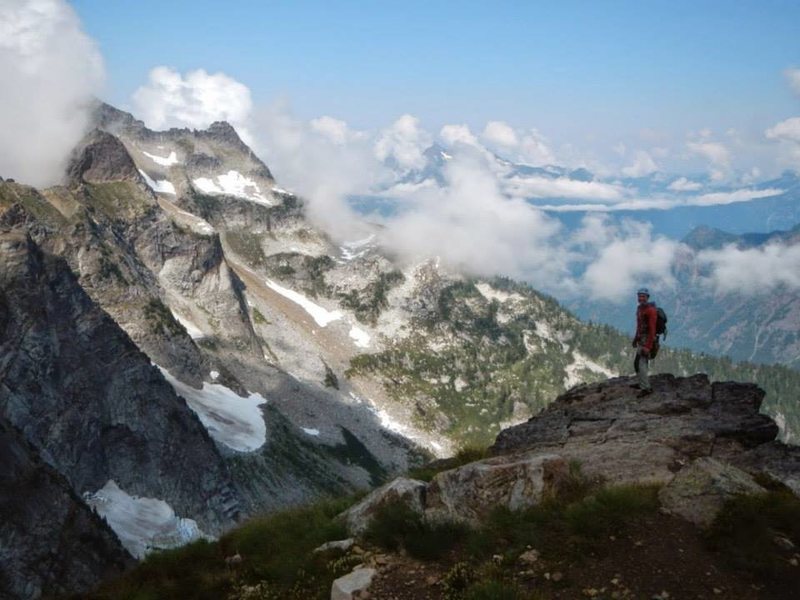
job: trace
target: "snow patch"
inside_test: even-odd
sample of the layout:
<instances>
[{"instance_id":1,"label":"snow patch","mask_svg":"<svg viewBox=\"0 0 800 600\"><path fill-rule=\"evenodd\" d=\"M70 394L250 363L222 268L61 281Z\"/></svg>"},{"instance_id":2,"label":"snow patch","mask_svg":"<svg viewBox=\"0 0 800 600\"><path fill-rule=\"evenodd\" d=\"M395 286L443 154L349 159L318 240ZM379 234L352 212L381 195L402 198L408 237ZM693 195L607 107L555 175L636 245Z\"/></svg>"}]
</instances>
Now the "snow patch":
<instances>
[{"instance_id":1,"label":"snow patch","mask_svg":"<svg viewBox=\"0 0 800 600\"><path fill-rule=\"evenodd\" d=\"M195 412L214 440L240 452L249 452L259 449L266 441L266 427L260 406L268 401L256 392L245 398L241 397L230 389L220 384L203 383L202 389L196 389L176 379L166 369L159 367L166 380L171 384L176 393L183 397L191 409Z\"/></svg>"},{"instance_id":2,"label":"snow patch","mask_svg":"<svg viewBox=\"0 0 800 600\"><path fill-rule=\"evenodd\" d=\"M318 429L301 427L302 430L307 434L313 436L318 436L320 435L320 431Z\"/></svg>"},{"instance_id":3,"label":"snow patch","mask_svg":"<svg viewBox=\"0 0 800 600\"><path fill-rule=\"evenodd\" d=\"M486 283L478 283L474 286L488 301L497 300L501 303L503 303L509 300L522 300L523 298L520 294L504 292L504 291L496 289Z\"/></svg>"},{"instance_id":4,"label":"snow patch","mask_svg":"<svg viewBox=\"0 0 800 600\"><path fill-rule=\"evenodd\" d=\"M368 348L370 344L370 335L365 331L355 326L350 329L349 335L354 341L355 345L361 348Z\"/></svg>"},{"instance_id":5,"label":"snow patch","mask_svg":"<svg viewBox=\"0 0 800 600\"><path fill-rule=\"evenodd\" d=\"M195 232L204 235L212 235L216 231L213 226L204 219L187 211L181 209L169 202L170 210L175 216L176 220L186 224Z\"/></svg>"},{"instance_id":6,"label":"snow patch","mask_svg":"<svg viewBox=\"0 0 800 600\"><path fill-rule=\"evenodd\" d=\"M593 361L584 355L578 352L573 352L573 362L565 368L566 375L564 381L565 388L569 389L583 382L579 374L581 370L587 370L604 376L610 378L616 376L614 372Z\"/></svg>"},{"instance_id":7,"label":"snow patch","mask_svg":"<svg viewBox=\"0 0 800 600\"><path fill-rule=\"evenodd\" d=\"M228 195L241 198L268 206L273 204L261 191L257 183L251 179L234 170L230 170L225 174L217 175L215 179L205 177L194 179L193 182L198 189L204 193L212 195Z\"/></svg>"},{"instance_id":8,"label":"snow patch","mask_svg":"<svg viewBox=\"0 0 800 600\"><path fill-rule=\"evenodd\" d=\"M299 305L310 314L317 324L321 327L325 327L331 322L341 319L344 315L340 310L333 311L329 311L313 302L303 295L280 285L267 278L266 285L279 294L285 297Z\"/></svg>"},{"instance_id":9,"label":"snow patch","mask_svg":"<svg viewBox=\"0 0 800 600\"><path fill-rule=\"evenodd\" d=\"M167 158L151 154L145 151L141 152L157 164L168 167L179 163L175 150L174 152L173 150Z\"/></svg>"},{"instance_id":10,"label":"snow patch","mask_svg":"<svg viewBox=\"0 0 800 600\"><path fill-rule=\"evenodd\" d=\"M175 189L172 183L166 180L155 181L147 175L145 171L139 169L139 172L142 176L147 184L154 192L174 195L176 194Z\"/></svg>"},{"instance_id":11,"label":"snow patch","mask_svg":"<svg viewBox=\"0 0 800 600\"><path fill-rule=\"evenodd\" d=\"M216 381L219 377L220 373L217 371L212 370L209 374L212 379L212 380Z\"/></svg>"},{"instance_id":12,"label":"snow patch","mask_svg":"<svg viewBox=\"0 0 800 600\"><path fill-rule=\"evenodd\" d=\"M132 496L128 494L118 486L114 480L109 480L104 487L94 493L86 492L83 496L87 504L106 520L125 548L134 556L140 559L152 550L177 547L202 538L213 539L201 531L194 520L177 516L169 504L161 499Z\"/></svg>"},{"instance_id":13,"label":"snow patch","mask_svg":"<svg viewBox=\"0 0 800 600\"><path fill-rule=\"evenodd\" d=\"M198 340L207 337L206 335L194 322L187 318L183 317L170 308L170 311L175 319L185 328L190 337L194 340Z\"/></svg>"}]
</instances>

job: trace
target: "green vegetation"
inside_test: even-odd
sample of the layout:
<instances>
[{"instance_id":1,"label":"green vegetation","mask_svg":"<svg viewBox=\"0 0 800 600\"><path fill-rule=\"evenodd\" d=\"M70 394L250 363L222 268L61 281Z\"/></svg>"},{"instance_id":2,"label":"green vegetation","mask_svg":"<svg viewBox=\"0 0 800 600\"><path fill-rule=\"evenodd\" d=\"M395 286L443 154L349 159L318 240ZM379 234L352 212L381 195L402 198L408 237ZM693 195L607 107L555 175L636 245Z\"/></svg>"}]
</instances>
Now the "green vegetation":
<instances>
[{"instance_id":1,"label":"green vegetation","mask_svg":"<svg viewBox=\"0 0 800 600\"><path fill-rule=\"evenodd\" d=\"M337 577L334 557L329 553L312 554L313 549L325 542L346 537L344 526L333 518L350 503L351 498L335 501L325 501L307 507L289 510L266 517L255 519L225 535L216 543L201 541L176 549L152 554L133 571L116 581L107 583L89 597L98 600L132 600L153 599L164 600L244 598L281 598L301 600L328 599L332 581ZM225 558L238 555L242 558L240 563L226 562ZM257 586L264 595L252 595L251 587Z\"/></svg>"},{"instance_id":2,"label":"green vegetation","mask_svg":"<svg viewBox=\"0 0 800 600\"><path fill-rule=\"evenodd\" d=\"M118 181L105 183L85 184L83 188L85 202L112 220L130 221L140 217L150 211L155 210L155 203L137 187L135 183L128 181Z\"/></svg>"},{"instance_id":3,"label":"green vegetation","mask_svg":"<svg viewBox=\"0 0 800 600\"><path fill-rule=\"evenodd\" d=\"M167 306L158 298L152 298L143 308L144 315L150 326L152 333L159 335L165 335L169 336L178 335L187 335L186 329L181 323L176 320Z\"/></svg>"},{"instance_id":4,"label":"green vegetation","mask_svg":"<svg viewBox=\"0 0 800 600\"><path fill-rule=\"evenodd\" d=\"M467 536L469 530L465 525L453 522L430 522L399 499L392 502L387 502L377 510L364 536L366 541L391 551L403 550L413 557L423 560L437 560L451 550Z\"/></svg>"},{"instance_id":5,"label":"green vegetation","mask_svg":"<svg viewBox=\"0 0 800 600\"><path fill-rule=\"evenodd\" d=\"M59 211L42 196L35 188L15 183L7 182L0 182L0 207L9 207L15 204L19 204L35 218L44 223L56 227L60 226L66 221Z\"/></svg>"},{"instance_id":6,"label":"green vegetation","mask_svg":"<svg viewBox=\"0 0 800 600\"><path fill-rule=\"evenodd\" d=\"M552 308L540 302L516 302L512 311L503 312L497 300L488 301L478 290L472 281L450 284L439 293L434 308L411 323L415 333L399 340L381 353L358 356L351 361L347 376L377 375L383 379L386 392L397 401L415 403L418 426L429 427L434 423L453 439L468 444L486 446L493 442L503 423L521 409L524 416L534 413L564 390L565 371L572 359L564 350L560 341L543 339L537 348L529 348L526 341L537 328L537 322L546 319L555 330L577 327L577 321L563 318L564 313L554 304Z\"/></svg>"},{"instance_id":7,"label":"green vegetation","mask_svg":"<svg viewBox=\"0 0 800 600\"><path fill-rule=\"evenodd\" d=\"M376 279L363 288L339 294L339 299L342 306L354 311L355 316L360 322L372 325L376 324L382 310L388 307L387 293L395 286L403 282L405 278L403 274L397 270L386 272L381 272Z\"/></svg>"},{"instance_id":8,"label":"green vegetation","mask_svg":"<svg viewBox=\"0 0 800 600\"><path fill-rule=\"evenodd\" d=\"M628 337L608 326L580 322L554 300L520 283L499 277L491 282L493 289L511 296L504 303L483 296L472 280L457 282L443 288L420 316L411 323L412 333L388 346L383 352L356 356L346 372L347 377L378 376L388 395L396 401L413 404L417 414L416 424L423 428L435 427L460 443L490 445L505 422L533 415L563 392L570 378L587 382L603 380L607 376L575 361L578 354L617 374L633 374L633 354ZM654 373L671 373L678 376L706 373L712 381L751 381L767 391L764 408L767 413L782 416L789 432L800 432L800 414L795 399L800 386L800 373L784 367L734 363L730 360L663 346L652 367ZM344 301L344 305L352 308L358 304Z\"/></svg>"},{"instance_id":9,"label":"green vegetation","mask_svg":"<svg viewBox=\"0 0 800 600\"><path fill-rule=\"evenodd\" d=\"M339 385L337 376L329 366L326 363L324 366L326 371L323 383L324 383L325 387L331 387L335 389L339 389Z\"/></svg>"},{"instance_id":10,"label":"green vegetation","mask_svg":"<svg viewBox=\"0 0 800 600\"><path fill-rule=\"evenodd\" d=\"M767 576L772 576L782 568L786 568L786 549L777 541L783 539L789 541L788 548L800 546L800 500L788 490L773 490L763 495L741 496L728 502L715 520L708 534L708 542L711 548L722 553L734 567Z\"/></svg>"},{"instance_id":11,"label":"green vegetation","mask_svg":"<svg viewBox=\"0 0 800 600\"><path fill-rule=\"evenodd\" d=\"M262 325L266 325L271 324L255 306L252 309L253 320L255 324Z\"/></svg>"},{"instance_id":12,"label":"green vegetation","mask_svg":"<svg viewBox=\"0 0 800 600\"><path fill-rule=\"evenodd\" d=\"M233 251L244 259L250 266L257 267L263 267L266 263L266 259L261 242L263 235L251 232L243 228L238 230L230 230L225 233L225 240Z\"/></svg>"}]
</instances>

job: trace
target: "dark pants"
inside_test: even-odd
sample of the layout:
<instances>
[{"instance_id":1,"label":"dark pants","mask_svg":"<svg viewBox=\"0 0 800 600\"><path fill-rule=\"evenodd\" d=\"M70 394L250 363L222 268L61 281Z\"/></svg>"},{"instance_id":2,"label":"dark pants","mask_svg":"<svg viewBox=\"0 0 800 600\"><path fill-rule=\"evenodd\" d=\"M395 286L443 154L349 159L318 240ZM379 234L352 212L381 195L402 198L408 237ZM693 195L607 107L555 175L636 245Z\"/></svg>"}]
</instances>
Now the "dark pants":
<instances>
[{"instance_id":1,"label":"dark pants","mask_svg":"<svg viewBox=\"0 0 800 600\"><path fill-rule=\"evenodd\" d=\"M639 387L643 390L648 390L651 388L648 375L649 367L649 359L643 356L640 349L637 350L634 362L634 368L638 378Z\"/></svg>"}]
</instances>

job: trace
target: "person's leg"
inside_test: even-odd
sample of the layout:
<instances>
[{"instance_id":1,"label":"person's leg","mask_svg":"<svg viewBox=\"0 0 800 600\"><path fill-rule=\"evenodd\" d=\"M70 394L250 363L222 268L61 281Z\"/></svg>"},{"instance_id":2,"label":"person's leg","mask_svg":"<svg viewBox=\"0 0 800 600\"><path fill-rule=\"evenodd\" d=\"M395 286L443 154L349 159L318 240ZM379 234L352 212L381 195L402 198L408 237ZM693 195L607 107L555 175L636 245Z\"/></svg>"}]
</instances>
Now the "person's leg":
<instances>
[{"instance_id":1,"label":"person's leg","mask_svg":"<svg viewBox=\"0 0 800 600\"><path fill-rule=\"evenodd\" d=\"M637 352L636 362L638 363L637 375L640 388L645 391L651 389L648 375L649 367L649 361L647 357L642 356L640 352Z\"/></svg>"}]
</instances>

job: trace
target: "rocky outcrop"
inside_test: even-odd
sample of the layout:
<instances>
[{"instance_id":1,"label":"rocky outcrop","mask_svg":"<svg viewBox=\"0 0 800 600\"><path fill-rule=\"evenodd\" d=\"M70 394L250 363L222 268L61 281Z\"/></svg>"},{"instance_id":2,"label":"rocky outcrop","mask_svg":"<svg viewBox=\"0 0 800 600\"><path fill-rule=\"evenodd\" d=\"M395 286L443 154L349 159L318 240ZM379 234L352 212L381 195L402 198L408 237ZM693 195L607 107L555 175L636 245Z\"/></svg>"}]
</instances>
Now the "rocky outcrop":
<instances>
[{"instance_id":1,"label":"rocky outcrop","mask_svg":"<svg viewBox=\"0 0 800 600\"><path fill-rule=\"evenodd\" d=\"M730 382L710 382L705 374L682 378L669 375L659 375L651 378L655 392L644 398L637 398L632 386L633 378L618 378L595 384L579 386L560 396L539 414L524 423L501 432L491 450L496 454L556 452L566 459L579 461L588 476L598 476L615 483L648 481L666 483L685 465L697 458L712 457L725 462L751 466L750 470L759 471L766 467L766 461L757 459L764 444L772 444L795 457L800 449L773 442L779 430L773 420L758 412L765 393L755 385ZM789 484L789 473L774 468L775 475Z\"/></svg>"},{"instance_id":2,"label":"rocky outcrop","mask_svg":"<svg viewBox=\"0 0 800 600\"><path fill-rule=\"evenodd\" d=\"M398 478L374 491L342 515L350 532L356 535L364 533L377 513L384 508L398 502L431 521L458 521L477 525L497 507L502 507L512 510L522 510L538 504L544 499L555 495L569 476L569 465L559 456L550 454L513 457L498 457L475 462L439 473L427 484L418 480Z\"/></svg>"},{"instance_id":3,"label":"rocky outcrop","mask_svg":"<svg viewBox=\"0 0 800 600\"><path fill-rule=\"evenodd\" d=\"M85 294L64 261L45 254L22 232L0 234L0 303L4 308L4 332L0 342L0 414L22 432L47 462L66 477L76 494L99 491L111 479L129 494L167 501L179 516L196 519L205 532L218 532L236 520L240 502L222 458L202 424L126 334Z\"/></svg>"},{"instance_id":4,"label":"rocky outcrop","mask_svg":"<svg viewBox=\"0 0 800 600\"><path fill-rule=\"evenodd\" d=\"M77 497L66 480L51 467L42 461L34 450L6 419L0 418L0 533L0 598L32 599L86 591L104 578L117 575L133 562L107 525Z\"/></svg>"},{"instance_id":5,"label":"rocky outcrop","mask_svg":"<svg viewBox=\"0 0 800 600\"><path fill-rule=\"evenodd\" d=\"M714 459L705 457L698 459L678 472L672 481L660 490L659 497L662 507L666 512L678 515L699 526L706 527L710 525L721 509L725 502L738 495L750 495L767 492L764 488L756 483L751 476L737 468Z\"/></svg>"},{"instance_id":6,"label":"rocky outcrop","mask_svg":"<svg viewBox=\"0 0 800 600\"><path fill-rule=\"evenodd\" d=\"M361 534L366 530L377 512L383 507L395 502L400 502L408 506L416 512L421 513L425 511L425 494L427 486L424 482L401 477L375 490L360 502L349 509L343 515L349 531L354 534Z\"/></svg>"},{"instance_id":7,"label":"rocky outcrop","mask_svg":"<svg viewBox=\"0 0 800 600\"><path fill-rule=\"evenodd\" d=\"M128 153L124 145L118 138L104 131L94 130L83 141L75 151L67 169L67 173L70 181L76 183L101 183L119 181L133 181L144 184L133 160Z\"/></svg>"},{"instance_id":8,"label":"rocky outcrop","mask_svg":"<svg viewBox=\"0 0 800 600\"><path fill-rule=\"evenodd\" d=\"M545 454L522 457L512 460L502 457L483 460L440 473L433 479L427 489L425 499L425 513L428 518L464 521L476 524L488 516L494 508L503 507L512 510L521 510L537 504L543 499L554 494L569 475L569 466L560 456Z\"/></svg>"}]
</instances>

